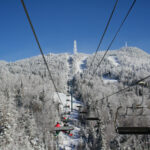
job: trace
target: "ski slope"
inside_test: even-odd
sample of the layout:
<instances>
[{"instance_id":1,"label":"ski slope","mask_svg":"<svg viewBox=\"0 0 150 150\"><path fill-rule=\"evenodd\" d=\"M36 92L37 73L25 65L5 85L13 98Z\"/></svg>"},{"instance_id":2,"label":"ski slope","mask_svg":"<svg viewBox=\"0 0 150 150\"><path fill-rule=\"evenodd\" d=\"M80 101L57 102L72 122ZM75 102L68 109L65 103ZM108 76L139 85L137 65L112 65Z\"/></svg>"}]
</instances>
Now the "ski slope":
<instances>
[{"instance_id":1,"label":"ski slope","mask_svg":"<svg viewBox=\"0 0 150 150\"><path fill-rule=\"evenodd\" d=\"M78 118L79 116L78 109L80 108L76 106L83 106L83 104L81 101L77 100L73 97L72 99L73 103L73 110L71 111L71 96L67 94L67 95L63 93L58 93L61 99L60 112L61 110L62 114L66 112L70 112L70 115L65 115L66 118L70 118L69 119L68 125L73 127L75 129L70 132L74 135L73 136L69 136L69 135L62 132L58 135L57 144L59 150L76 150L79 144L83 142L83 140L80 134L81 131L80 126L80 122ZM73 76L77 73L81 73L86 67L86 60L87 56L85 56L79 57L78 55L74 56L70 55L72 56L68 56L67 63L68 61L67 67L68 65L68 81L72 80ZM59 101L57 93L54 94L54 99L57 101ZM69 108L64 108L64 106L69 106ZM68 98L70 101L66 101ZM75 69L75 71L72 70ZM70 86L69 89L71 88ZM63 126L63 123L62 124Z\"/></svg>"},{"instance_id":2,"label":"ski slope","mask_svg":"<svg viewBox=\"0 0 150 150\"><path fill-rule=\"evenodd\" d=\"M76 58L75 65L76 70L75 73L82 73L83 70L86 69L86 60L87 56L85 56L81 58Z\"/></svg>"},{"instance_id":3,"label":"ski slope","mask_svg":"<svg viewBox=\"0 0 150 150\"><path fill-rule=\"evenodd\" d=\"M118 67L120 64L117 57L115 56L110 56L106 58L110 61L110 62L113 66L114 64L114 67ZM114 83L118 82L118 80L105 76L103 76L102 79L105 85L106 84L110 83Z\"/></svg>"},{"instance_id":4,"label":"ski slope","mask_svg":"<svg viewBox=\"0 0 150 150\"><path fill-rule=\"evenodd\" d=\"M86 69L85 60L86 59L81 59L83 60L78 60L76 63L76 74L78 72L80 73L84 70L82 69Z\"/></svg>"},{"instance_id":5,"label":"ski slope","mask_svg":"<svg viewBox=\"0 0 150 150\"><path fill-rule=\"evenodd\" d=\"M116 66L119 66L119 62L117 57L115 56L110 56L107 58L114 66L118 67Z\"/></svg>"},{"instance_id":6,"label":"ski slope","mask_svg":"<svg viewBox=\"0 0 150 150\"><path fill-rule=\"evenodd\" d=\"M69 121L68 125L74 127L74 130L70 132L74 135L73 136L69 136L69 135L62 132L60 132L60 135L59 133L57 141L58 143L58 148L61 150L61 149L70 150L76 150L77 147L80 142L82 142L82 138L80 136L80 128L78 126L79 122L78 117L78 107L76 106L83 106L83 104L79 101L74 98L73 99L73 111L69 114L71 115L66 115L66 117L68 117L70 121ZM63 93L58 93L62 101L62 102L61 108L62 114L66 112L70 112L71 104L71 96L68 96ZM58 97L56 92L54 95L54 99L57 101L58 101ZM63 109L65 105L66 105L70 106L70 108L67 108ZM65 101L68 99L70 99L70 101ZM63 125L63 123L60 124Z\"/></svg>"}]
</instances>

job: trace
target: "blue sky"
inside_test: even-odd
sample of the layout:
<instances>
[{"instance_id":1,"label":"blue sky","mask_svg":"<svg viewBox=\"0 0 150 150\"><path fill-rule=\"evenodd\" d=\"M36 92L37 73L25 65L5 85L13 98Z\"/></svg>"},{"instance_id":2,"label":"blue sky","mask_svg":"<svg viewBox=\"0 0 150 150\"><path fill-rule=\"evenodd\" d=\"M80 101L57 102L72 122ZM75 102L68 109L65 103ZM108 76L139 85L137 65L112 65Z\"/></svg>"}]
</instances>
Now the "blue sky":
<instances>
[{"instance_id":1,"label":"blue sky","mask_svg":"<svg viewBox=\"0 0 150 150\"><path fill-rule=\"evenodd\" d=\"M24 0L33 24L44 52L45 53L63 53L65 52L72 53L73 45L73 41L77 40L78 51L85 53L91 53L95 52L101 36L104 29L109 16L112 10L115 0L31 0ZM0 16L1 20L0 25L0 60L13 61L29 57L35 56L40 54L28 22L26 17L22 6L20 0L0 0ZM132 11L126 21L118 36L110 49L118 49L124 45L125 41L127 41L129 46L136 46L150 53L150 10L149 8L150 4L150 0L137 0L137 1ZM132 0L119 0L116 10L111 22L108 30L101 47L101 50L105 50L116 31L123 17L124 17L132 2Z\"/></svg>"}]
</instances>

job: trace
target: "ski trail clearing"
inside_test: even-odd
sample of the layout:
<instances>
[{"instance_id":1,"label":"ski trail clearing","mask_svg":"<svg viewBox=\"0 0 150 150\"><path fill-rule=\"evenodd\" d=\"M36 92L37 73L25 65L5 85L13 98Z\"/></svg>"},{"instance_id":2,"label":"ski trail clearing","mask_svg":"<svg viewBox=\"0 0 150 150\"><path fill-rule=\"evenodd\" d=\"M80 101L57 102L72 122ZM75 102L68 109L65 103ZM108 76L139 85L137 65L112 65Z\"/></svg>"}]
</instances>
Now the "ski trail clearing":
<instances>
[{"instance_id":1,"label":"ski trail clearing","mask_svg":"<svg viewBox=\"0 0 150 150\"><path fill-rule=\"evenodd\" d=\"M79 143L82 142L82 137L80 136L80 132L78 116L79 115L78 113L78 109L80 109L76 106L83 106L83 104L79 101L74 98L73 99L73 111L70 113L71 114L66 116L68 117L70 121L69 121L68 125L74 127L74 130L70 132L74 135L73 136L69 136L68 134L61 132L60 133L58 136L58 146L60 150L62 149L69 150L76 150ZM62 107L60 108L62 108L66 105L71 107L71 103L70 101L66 101L67 99L71 99L71 97L66 95L62 93L58 93L62 101ZM70 108L66 108L65 110L61 109L62 111L63 114L65 111L70 112ZM54 98L58 100L56 93L55 92Z\"/></svg>"},{"instance_id":2,"label":"ski trail clearing","mask_svg":"<svg viewBox=\"0 0 150 150\"><path fill-rule=\"evenodd\" d=\"M107 58L114 66L118 66L120 64L117 57L115 56L110 56Z\"/></svg>"},{"instance_id":3,"label":"ski trail clearing","mask_svg":"<svg viewBox=\"0 0 150 150\"><path fill-rule=\"evenodd\" d=\"M76 59L75 64L76 72L74 73L79 73L77 72L81 73L85 68L86 70L86 58L88 57L84 57L80 59L78 58Z\"/></svg>"}]
</instances>

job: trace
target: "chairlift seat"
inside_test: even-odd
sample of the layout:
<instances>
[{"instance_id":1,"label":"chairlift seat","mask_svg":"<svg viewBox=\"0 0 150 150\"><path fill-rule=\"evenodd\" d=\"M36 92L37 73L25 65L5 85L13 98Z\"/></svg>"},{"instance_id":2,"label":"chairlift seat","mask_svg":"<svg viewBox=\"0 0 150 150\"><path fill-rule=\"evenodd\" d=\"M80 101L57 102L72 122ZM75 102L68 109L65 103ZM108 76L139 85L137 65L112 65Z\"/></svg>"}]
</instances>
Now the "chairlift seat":
<instances>
[{"instance_id":1,"label":"chairlift seat","mask_svg":"<svg viewBox=\"0 0 150 150\"><path fill-rule=\"evenodd\" d=\"M66 101L70 101L68 98Z\"/></svg>"},{"instance_id":2,"label":"chairlift seat","mask_svg":"<svg viewBox=\"0 0 150 150\"><path fill-rule=\"evenodd\" d=\"M81 108L83 106L79 105L77 106L75 106Z\"/></svg>"},{"instance_id":3,"label":"chairlift seat","mask_svg":"<svg viewBox=\"0 0 150 150\"><path fill-rule=\"evenodd\" d=\"M70 112L64 112L64 115L70 115Z\"/></svg>"},{"instance_id":4,"label":"chairlift seat","mask_svg":"<svg viewBox=\"0 0 150 150\"><path fill-rule=\"evenodd\" d=\"M117 133L122 134L150 134L150 127L118 127L116 128L117 132Z\"/></svg>"},{"instance_id":5,"label":"chairlift seat","mask_svg":"<svg viewBox=\"0 0 150 150\"><path fill-rule=\"evenodd\" d=\"M142 81L138 83L139 85L143 86L147 85L145 84L147 83Z\"/></svg>"},{"instance_id":6,"label":"chairlift seat","mask_svg":"<svg viewBox=\"0 0 150 150\"><path fill-rule=\"evenodd\" d=\"M70 106L66 106L68 105L64 106L64 108L70 108Z\"/></svg>"},{"instance_id":7,"label":"chairlift seat","mask_svg":"<svg viewBox=\"0 0 150 150\"><path fill-rule=\"evenodd\" d=\"M64 122L69 122L71 120L68 118L66 119L62 118L61 120Z\"/></svg>"},{"instance_id":8,"label":"chairlift seat","mask_svg":"<svg viewBox=\"0 0 150 150\"><path fill-rule=\"evenodd\" d=\"M67 127L63 126L65 127L56 127L55 126L54 131L69 131L74 130L74 128L70 126L65 126Z\"/></svg>"},{"instance_id":9,"label":"chairlift seat","mask_svg":"<svg viewBox=\"0 0 150 150\"><path fill-rule=\"evenodd\" d=\"M91 121L99 121L100 119L96 117L87 117L86 120Z\"/></svg>"},{"instance_id":10,"label":"chairlift seat","mask_svg":"<svg viewBox=\"0 0 150 150\"><path fill-rule=\"evenodd\" d=\"M86 114L88 112L84 111L82 111L78 113L82 114Z\"/></svg>"}]
</instances>

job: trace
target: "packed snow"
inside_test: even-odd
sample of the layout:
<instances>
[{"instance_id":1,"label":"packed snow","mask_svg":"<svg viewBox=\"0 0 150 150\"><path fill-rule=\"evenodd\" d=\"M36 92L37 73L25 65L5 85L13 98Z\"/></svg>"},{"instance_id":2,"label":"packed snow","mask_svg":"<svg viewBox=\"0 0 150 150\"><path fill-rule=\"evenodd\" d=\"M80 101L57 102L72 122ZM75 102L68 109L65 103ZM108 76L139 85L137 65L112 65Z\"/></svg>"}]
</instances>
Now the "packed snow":
<instances>
[{"instance_id":1,"label":"packed snow","mask_svg":"<svg viewBox=\"0 0 150 150\"><path fill-rule=\"evenodd\" d=\"M76 70L75 73L79 73L77 72L81 73L85 68L86 70L86 58L88 57L85 56L81 58L76 58L75 61L75 66Z\"/></svg>"},{"instance_id":2,"label":"packed snow","mask_svg":"<svg viewBox=\"0 0 150 150\"><path fill-rule=\"evenodd\" d=\"M115 79L114 79L103 77L102 79L105 84L110 83L114 83L119 82Z\"/></svg>"},{"instance_id":3,"label":"packed snow","mask_svg":"<svg viewBox=\"0 0 150 150\"><path fill-rule=\"evenodd\" d=\"M73 99L73 111L69 114L71 115L67 115L65 116L69 117L70 121L68 124L70 126L74 127L74 130L70 132L74 135L72 136L70 136L62 132L61 131L59 135L58 136L58 145L59 149L64 149L65 147L65 150L71 150L76 149L76 148L78 145L80 141L81 143L82 139L79 134L80 130L81 129L77 127L78 121L78 109L80 109L76 106L83 106L82 102L79 101L74 98ZM64 111L70 112L71 105L71 96L68 96L63 93L58 93L60 97L62 102L61 109L64 108L65 105L70 106L69 110L68 108L61 110L63 111L62 113L66 112ZM53 99L58 100L58 96L56 92ZM68 98L70 101L66 101Z\"/></svg>"}]
</instances>

